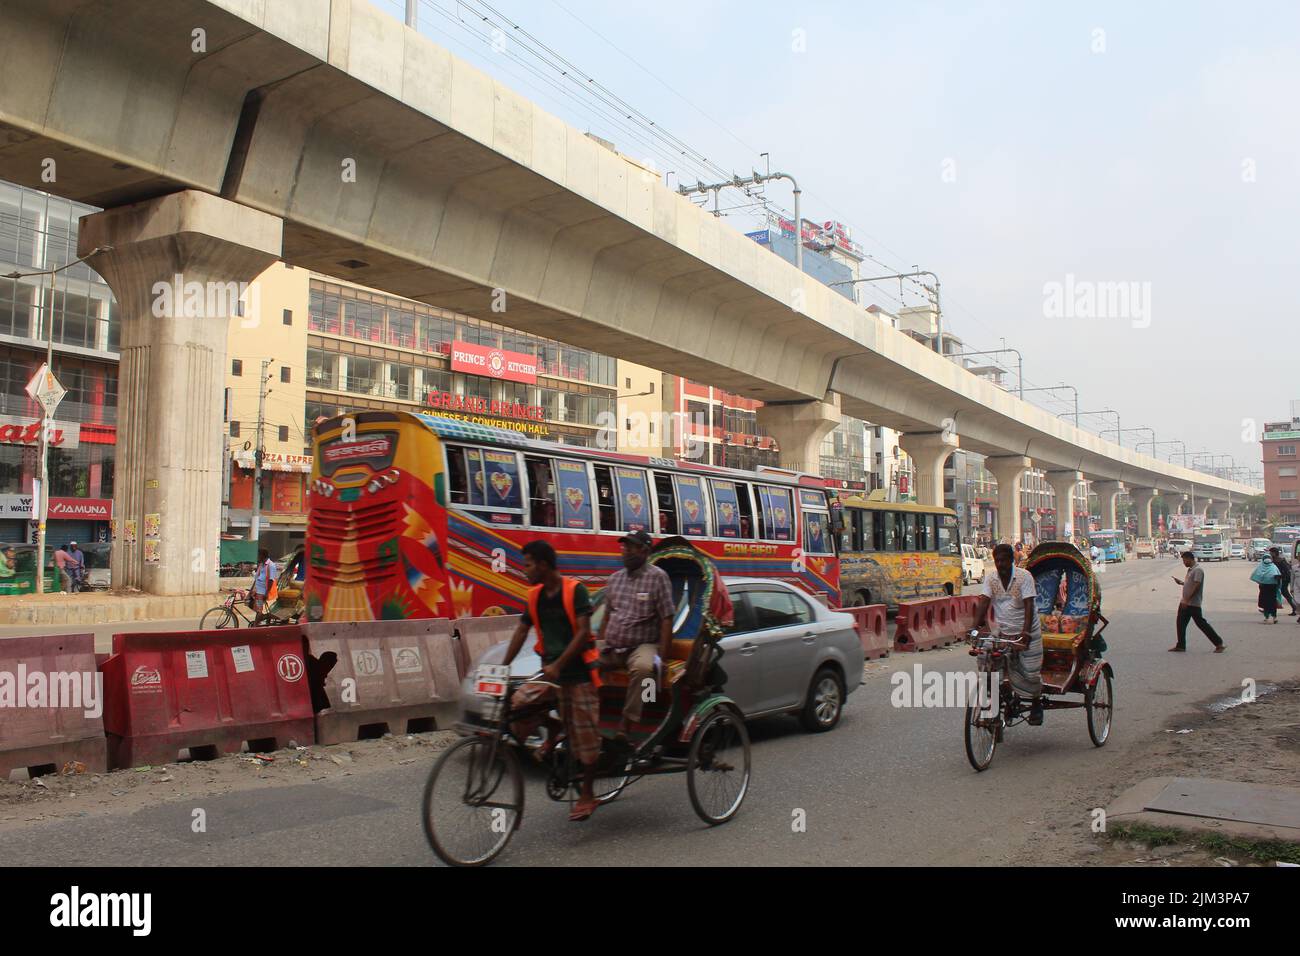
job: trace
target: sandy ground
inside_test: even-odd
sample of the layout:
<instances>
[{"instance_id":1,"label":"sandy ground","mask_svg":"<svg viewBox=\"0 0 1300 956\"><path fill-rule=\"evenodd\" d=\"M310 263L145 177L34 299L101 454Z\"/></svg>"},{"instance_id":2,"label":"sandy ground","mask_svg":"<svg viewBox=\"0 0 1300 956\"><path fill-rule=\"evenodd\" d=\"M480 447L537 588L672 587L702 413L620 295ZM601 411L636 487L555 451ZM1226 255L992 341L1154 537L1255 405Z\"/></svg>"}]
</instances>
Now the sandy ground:
<instances>
[{"instance_id":1,"label":"sandy ground","mask_svg":"<svg viewBox=\"0 0 1300 956\"><path fill-rule=\"evenodd\" d=\"M1103 782L1101 806L1143 779L1161 776L1203 777L1294 787L1300 801L1300 680L1259 686L1255 702L1218 710L1221 699L1205 701L1195 711L1175 716L1167 722L1163 732L1150 737L1135 749L1127 771ZM1026 863L1041 864L1132 866L1221 866L1262 864L1242 854L1215 855L1189 843L1154 848L1093 834L1086 822L1065 829L1044 831Z\"/></svg>"}]
</instances>

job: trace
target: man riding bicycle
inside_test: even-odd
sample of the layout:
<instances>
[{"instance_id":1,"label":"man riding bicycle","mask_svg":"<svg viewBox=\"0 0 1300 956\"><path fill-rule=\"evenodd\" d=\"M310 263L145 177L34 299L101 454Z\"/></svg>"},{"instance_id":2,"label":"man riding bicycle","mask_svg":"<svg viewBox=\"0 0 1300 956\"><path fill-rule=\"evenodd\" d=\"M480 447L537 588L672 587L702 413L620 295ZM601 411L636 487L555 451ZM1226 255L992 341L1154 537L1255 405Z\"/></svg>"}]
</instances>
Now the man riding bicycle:
<instances>
[{"instance_id":1,"label":"man riding bicycle","mask_svg":"<svg viewBox=\"0 0 1300 956\"><path fill-rule=\"evenodd\" d=\"M519 652L530 628L537 628L536 650L543 661L542 679L549 683L525 683L513 694L511 709L528 708L556 699L567 734L568 745L583 769L580 796L569 817L572 822L587 820L598 808L593 789L597 761L600 751L597 656L590 628L592 606L587 587L573 579L563 577L558 573L556 552L549 543L538 539L523 546L524 572L530 584L527 607L510 640L503 662L507 667ZM511 732L520 743L527 740L545 717L545 708L537 706L535 715L512 725ZM557 728L551 725L545 752L554 746Z\"/></svg>"},{"instance_id":2,"label":"man riding bicycle","mask_svg":"<svg viewBox=\"0 0 1300 956\"><path fill-rule=\"evenodd\" d=\"M1033 699L1027 723L1040 726L1043 719L1041 668L1043 655L1041 625L1036 608L1036 585L1031 572L1015 564L1016 553L1010 544L1000 543L992 551L997 574L986 577L976 610L976 621L984 621L991 605L994 613L993 627L999 637L1016 641L1012 647L1019 651L1010 658L1008 673L1013 688L1019 695Z\"/></svg>"}]
</instances>

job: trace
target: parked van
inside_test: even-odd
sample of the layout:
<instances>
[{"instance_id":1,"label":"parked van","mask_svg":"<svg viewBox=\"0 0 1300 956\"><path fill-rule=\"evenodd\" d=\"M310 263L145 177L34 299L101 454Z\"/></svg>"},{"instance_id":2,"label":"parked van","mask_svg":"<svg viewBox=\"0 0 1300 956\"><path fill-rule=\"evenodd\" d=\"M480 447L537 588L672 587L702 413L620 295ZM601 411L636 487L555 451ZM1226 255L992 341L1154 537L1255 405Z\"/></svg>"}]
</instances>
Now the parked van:
<instances>
[{"instance_id":1,"label":"parked van","mask_svg":"<svg viewBox=\"0 0 1300 956\"><path fill-rule=\"evenodd\" d=\"M969 544L961 544L963 585L968 585L972 583L982 583L985 572L985 564L983 559L978 556L975 547Z\"/></svg>"}]
</instances>

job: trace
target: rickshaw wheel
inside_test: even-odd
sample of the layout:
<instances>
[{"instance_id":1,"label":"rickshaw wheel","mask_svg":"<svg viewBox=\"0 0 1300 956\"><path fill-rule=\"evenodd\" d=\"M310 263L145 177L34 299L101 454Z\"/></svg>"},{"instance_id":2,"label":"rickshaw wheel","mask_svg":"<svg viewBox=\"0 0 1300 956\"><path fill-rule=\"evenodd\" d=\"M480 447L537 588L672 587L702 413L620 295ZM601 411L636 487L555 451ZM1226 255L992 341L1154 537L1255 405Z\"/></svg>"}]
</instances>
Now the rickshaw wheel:
<instances>
[{"instance_id":1,"label":"rickshaw wheel","mask_svg":"<svg viewBox=\"0 0 1300 956\"><path fill-rule=\"evenodd\" d=\"M966 707L964 736L966 753L971 766L978 772L986 770L991 764L1000 735L997 724L981 726L979 722L987 711L986 699L988 692L985 680L977 680L976 701ZM996 719L1001 722L1002 712L1000 706ZM987 676L987 672L981 671L978 676L983 677Z\"/></svg>"},{"instance_id":2,"label":"rickshaw wheel","mask_svg":"<svg viewBox=\"0 0 1300 956\"><path fill-rule=\"evenodd\" d=\"M1107 742L1111 728L1114 703L1112 679L1109 671L1103 669L1096 683L1085 691L1085 705L1089 735L1094 746L1101 747Z\"/></svg>"},{"instance_id":3,"label":"rickshaw wheel","mask_svg":"<svg viewBox=\"0 0 1300 956\"><path fill-rule=\"evenodd\" d=\"M692 737L687 760L687 780L689 797L697 815L711 826L726 822L737 813L747 792L751 770L750 741L743 720L732 710L720 707L708 715Z\"/></svg>"},{"instance_id":4,"label":"rickshaw wheel","mask_svg":"<svg viewBox=\"0 0 1300 956\"><path fill-rule=\"evenodd\" d=\"M469 736L458 741L441 754L431 770L424 792L422 814L425 835L435 853L443 862L453 866L482 866L494 859L507 845L519 824L524 804L523 776L516 755L502 741L482 736Z\"/></svg>"}]
</instances>

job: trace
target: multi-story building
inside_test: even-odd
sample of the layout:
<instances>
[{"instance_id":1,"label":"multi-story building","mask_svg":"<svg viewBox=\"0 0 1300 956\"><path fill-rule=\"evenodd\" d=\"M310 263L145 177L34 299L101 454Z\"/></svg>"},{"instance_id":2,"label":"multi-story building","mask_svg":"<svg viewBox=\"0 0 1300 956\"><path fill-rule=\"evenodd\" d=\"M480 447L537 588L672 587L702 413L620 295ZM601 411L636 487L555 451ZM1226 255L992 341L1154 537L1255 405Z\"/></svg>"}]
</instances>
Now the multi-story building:
<instances>
[{"instance_id":1,"label":"multi-story building","mask_svg":"<svg viewBox=\"0 0 1300 956\"><path fill-rule=\"evenodd\" d=\"M253 481L258 445L258 405L262 404L261 540L275 553L288 550L306 532L305 481L311 466L310 433L315 422L348 411L372 409L426 411L517 430L531 437L582 446L615 448L618 439L616 418L617 362L611 357L278 263L257 279L242 315L230 319L227 420L231 472L225 532L232 537L249 536L253 509Z\"/></svg>"},{"instance_id":2,"label":"multi-story building","mask_svg":"<svg viewBox=\"0 0 1300 956\"><path fill-rule=\"evenodd\" d=\"M1300 401L1292 401L1291 406L1291 420L1265 423L1261 440L1266 515L1269 522L1285 524L1300 524L1300 478L1297 473L1300 463L1297 451L1300 446Z\"/></svg>"},{"instance_id":3,"label":"multi-story building","mask_svg":"<svg viewBox=\"0 0 1300 956\"><path fill-rule=\"evenodd\" d=\"M52 338L53 372L67 393L54 414L54 431L48 458L49 490L48 544L53 547L74 539L80 543L109 540L115 468L119 332L116 305L106 283L85 264L76 262L78 218L98 210L32 189L0 182L0 276L21 275L17 278L0 278L0 541L17 543L35 540L32 500L39 468L40 409L24 389L45 360L47 337ZM30 274L60 269L52 276Z\"/></svg>"}]
</instances>

